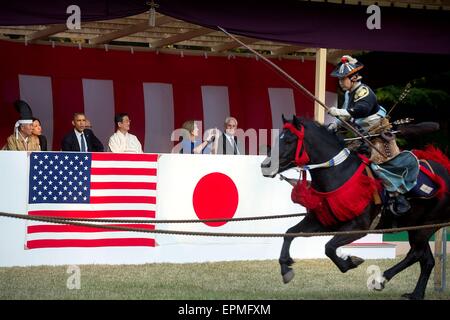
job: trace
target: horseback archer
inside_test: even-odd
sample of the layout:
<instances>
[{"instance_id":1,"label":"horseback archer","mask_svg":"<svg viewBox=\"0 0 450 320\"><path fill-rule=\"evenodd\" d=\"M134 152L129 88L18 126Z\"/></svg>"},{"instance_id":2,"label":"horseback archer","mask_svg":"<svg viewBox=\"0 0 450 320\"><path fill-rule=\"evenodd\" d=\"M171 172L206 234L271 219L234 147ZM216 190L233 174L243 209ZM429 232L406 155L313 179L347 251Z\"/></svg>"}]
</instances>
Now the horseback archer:
<instances>
[{"instance_id":1,"label":"horseback archer","mask_svg":"<svg viewBox=\"0 0 450 320\"><path fill-rule=\"evenodd\" d=\"M329 125L329 129L334 130L338 128L341 123L338 119L349 120L364 134L374 134L378 136L371 142L385 151L383 155L373 152L364 144L358 148L359 152L368 154L372 162L371 167L375 174L383 183L389 197L389 207L391 212L397 216L403 215L409 211L410 205L404 194L411 190L415 186L419 170L419 164L417 158L409 151L400 152L395 140L395 136L388 132L392 127L386 117L386 110L378 104L376 95L369 86L361 83L362 76L358 72L365 66L352 56L345 55L330 76L339 78L339 84L345 92L344 102L342 108L331 107L328 113L339 118Z\"/></svg>"}]
</instances>

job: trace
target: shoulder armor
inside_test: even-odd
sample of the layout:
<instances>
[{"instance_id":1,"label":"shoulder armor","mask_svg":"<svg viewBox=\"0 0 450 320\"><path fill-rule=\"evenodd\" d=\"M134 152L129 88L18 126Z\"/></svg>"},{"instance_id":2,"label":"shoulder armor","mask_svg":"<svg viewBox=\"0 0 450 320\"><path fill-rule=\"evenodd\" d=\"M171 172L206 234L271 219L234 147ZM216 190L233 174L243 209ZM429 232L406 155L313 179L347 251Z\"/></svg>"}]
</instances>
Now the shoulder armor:
<instances>
[{"instance_id":1,"label":"shoulder armor","mask_svg":"<svg viewBox=\"0 0 450 320\"><path fill-rule=\"evenodd\" d=\"M367 97L369 94L369 90L367 86L361 85L356 91L354 97L354 102L356 102L363 98Z\"/></svg>"}]
</instances>

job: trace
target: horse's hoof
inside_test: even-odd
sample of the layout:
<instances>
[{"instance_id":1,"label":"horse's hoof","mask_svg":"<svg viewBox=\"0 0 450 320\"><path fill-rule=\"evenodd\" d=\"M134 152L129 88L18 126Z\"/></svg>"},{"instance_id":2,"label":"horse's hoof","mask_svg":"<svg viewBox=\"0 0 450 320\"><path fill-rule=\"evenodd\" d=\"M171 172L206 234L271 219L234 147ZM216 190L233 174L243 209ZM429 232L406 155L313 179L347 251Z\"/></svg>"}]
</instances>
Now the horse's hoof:
<instances>
[{"instance_id":1,"label":"horse's hoof","mask_svg":"<svg viewBox=\"0 0 450 320\"><path fill-rule=\"evenodd\" d=\"M409 300L422 300L425 298L423 297L422 297L415 295L412 293L406 293L401 296L401 297Z\"/></svg>"},{"instance_id":2,"label":"horse's hoof","mask_svg":"<svg viewBox=\"0 0 450 320\"><path fill-rule=\"evenodd\" d=\"M355 267L356 267L363 263L365 260L359 257L355 256L350 256L350 259L352 263L354 266Z\"/></svg>"},{"instance_id":3,"label":"horse's hoof","mask_svg":"<svg viewBox=\"0 0 450 320\"><path fill-rule=\"evenodd\" d=\"M282 276L283 280L283 283L286 284L288 283L294 278L295 274L293 270L292 269L290 270Z\"/></svg>"}]
</instances>

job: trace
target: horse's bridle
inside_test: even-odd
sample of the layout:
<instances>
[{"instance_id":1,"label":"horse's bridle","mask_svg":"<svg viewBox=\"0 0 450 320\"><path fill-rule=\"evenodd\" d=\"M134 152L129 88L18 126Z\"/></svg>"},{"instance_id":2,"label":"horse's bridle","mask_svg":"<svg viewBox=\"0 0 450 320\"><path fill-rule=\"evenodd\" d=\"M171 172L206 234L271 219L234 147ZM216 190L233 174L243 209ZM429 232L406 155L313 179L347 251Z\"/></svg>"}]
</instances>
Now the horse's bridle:
<instances>
[{"instance_id":1,"label":"horse's bridle","mask_svg":"<svg viewBox=\"0 0 450 320\"><path fill-rule=\"evenodd\" d=\"M326 168L336 166L340 164L346 160L350 154L349 149L345 148L341 150L338 154L329 160L319 164L314 164L306 165L309 163L310 159L307 153L303 144L304 140L304 128L302 125L299 130L291 123L288 122L284 124L283 128L288 130L292 133L298 137L297 146L295 156L294 163L303 170L310 170L318 168Z\"/></svg>"},{"instance_id":2,"label":"horse's bridle","mask_svg":"<svg viewBox=\"0 0 450 320\"><path fill-rule=\"evenodd\" d=\"M295 159L293 161L296 165L300 167L306 165L309 161L310 160L308 155L305 150L305 148L303 144L304 140L304 127L302 126L298 130L292 123L288 122L284 124L283 129L287 129L288 130L292 133L297 136L297 146L295 155Z\"/></svg>"}]
</instances>

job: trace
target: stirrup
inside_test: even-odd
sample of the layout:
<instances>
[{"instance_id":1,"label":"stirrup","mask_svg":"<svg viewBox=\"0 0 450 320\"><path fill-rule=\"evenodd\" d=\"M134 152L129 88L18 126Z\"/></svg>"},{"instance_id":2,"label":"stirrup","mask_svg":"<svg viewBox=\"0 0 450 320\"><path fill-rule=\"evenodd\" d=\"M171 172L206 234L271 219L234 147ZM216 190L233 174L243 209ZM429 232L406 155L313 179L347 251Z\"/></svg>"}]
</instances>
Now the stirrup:
<instances>
[{"instance_id":1,"label":"stirrup","mask_svg":"<svg viewBox=\"0 0 450 320\"><path fill-rule=\"evenodd\" d=\"M389 208L390 210L395 216L400 217L405 215L411 208L411 206L408 201L403 195L400 194L395 197L390 199Z\"/></svg>"}]
</instances>

